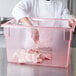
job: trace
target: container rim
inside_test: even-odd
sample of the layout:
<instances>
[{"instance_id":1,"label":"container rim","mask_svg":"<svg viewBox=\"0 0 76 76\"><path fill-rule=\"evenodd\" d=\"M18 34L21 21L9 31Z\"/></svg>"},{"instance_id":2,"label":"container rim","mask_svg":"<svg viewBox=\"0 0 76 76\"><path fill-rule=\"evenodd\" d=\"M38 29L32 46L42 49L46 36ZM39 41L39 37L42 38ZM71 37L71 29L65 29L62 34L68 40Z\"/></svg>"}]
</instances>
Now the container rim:
<instances>
[{"instance_id":1,"label":"container rim","mask_svg":"<svg viewBox=\"0 0 76 76\"><path fill-rule=\"evenodd\" d=\"M20 27L24 28L28 27L28 28L32 26L28 26L22 25L22 26L18 24L15 24L17 25L10 23L17 20L14 19L12 19L7 22L1 25L1 27L7 28L5 27L16 28L22 28ZM69 23L69 19L63 19L51 18L38 18L30 17L28 18L33 20L40 21L49 21L47 20L51 21L49 20L55 20L68 21ZM31 27L38 28L46 28L59 29L72 29L74 32L75 26L68 28L70 27L55 27L43 26L33 26ZM74 26L76 23L76 22L73 24Z\"/></svg>"}]
</instances>

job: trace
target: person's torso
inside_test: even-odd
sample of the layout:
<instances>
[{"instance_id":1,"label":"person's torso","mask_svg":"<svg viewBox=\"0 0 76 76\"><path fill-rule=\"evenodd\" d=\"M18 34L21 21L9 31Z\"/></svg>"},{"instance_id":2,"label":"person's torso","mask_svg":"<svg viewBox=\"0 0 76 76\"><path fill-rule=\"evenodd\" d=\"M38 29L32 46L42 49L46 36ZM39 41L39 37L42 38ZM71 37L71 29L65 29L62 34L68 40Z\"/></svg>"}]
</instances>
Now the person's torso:
<instances>
[{"instance_id":1,"label":"person's torso","mask_svg":"<svg viewBox=\"0 0 76 76\"><path fill-rule=\"evenodd\" d=\"M48 1L44 0L33 0L32 5L31 12L30 13L30 17L44 18L61 18L62 8L62 4L60 4L60 2L56 0L52 0Z\"/></svg>"}]
</instances>

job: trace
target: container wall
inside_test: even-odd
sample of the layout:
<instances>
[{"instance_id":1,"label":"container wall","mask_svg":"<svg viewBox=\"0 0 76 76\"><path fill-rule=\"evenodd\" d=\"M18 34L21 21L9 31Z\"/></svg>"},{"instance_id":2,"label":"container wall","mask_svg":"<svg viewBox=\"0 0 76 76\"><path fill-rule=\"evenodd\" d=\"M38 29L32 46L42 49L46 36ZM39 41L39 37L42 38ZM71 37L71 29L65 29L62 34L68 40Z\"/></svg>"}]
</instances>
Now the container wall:
<instances>
[{"instance_id":1,"label":"container wall","mask_svg":"<svg viewBox=\"0 0 76 76\"><path fill-rule=\"evenodd\" d=\"M55 66L66 66L67 62L67 59L68 53L70 49L69 48L70 36L71 34L69 29L67 33L65 29L63 29L45 28L35 28L38 29L39 33L39 42L37 43L34 42L31 36L30 27L29 29L27 28L8 28L4 30L6 34L5 35L6 43L7 53L8 61L9 61L13 62L12 61L13 56L16 51L21 51L23 49L27 50L26 49L36 48L40 48L40 49L49 53L52 53L52 59L51 61L47 61L49 62L42 65Z\"/></svg>"}]
</instances>

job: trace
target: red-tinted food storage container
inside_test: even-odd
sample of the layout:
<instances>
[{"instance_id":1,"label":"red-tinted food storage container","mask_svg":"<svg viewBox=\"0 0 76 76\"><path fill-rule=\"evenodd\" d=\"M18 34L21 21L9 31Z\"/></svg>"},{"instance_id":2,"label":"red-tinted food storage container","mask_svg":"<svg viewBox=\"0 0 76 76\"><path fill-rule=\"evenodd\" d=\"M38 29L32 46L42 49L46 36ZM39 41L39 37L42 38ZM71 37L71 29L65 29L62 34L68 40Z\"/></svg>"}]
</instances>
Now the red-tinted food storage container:
<instances>
[{"instance_id":1,"label":"red-tinted food storage container","mask_svg":"<svg viewBox=\"0 0 76 76\"><path fill-rule=\"evenodd\" d=\"M69 21L64 19L42 19L30 18L29 20L32 22L33 26L34 27L28 27L25 25L21 25L23 24L19 22L19 23L15 21L17 20L12 20L2 25L4 28L4 33L6 44L7 58L8 62L16 63L20 63L18 62L18 58L17 57L21 58L19 57L21 57L25 58L22 56L24 53L27 49L38 48L39 48L39 52L41 50L45 55L50 54L50 59L42 60L42 62L38 63L24 62L25 66L26 64L39 65L43 66L56 67L66 67L64 68L68 67L70 58L71 43L72 37L73 28L69 27ZM35 43L32 37L32 35L31 30L35 30L35 28L38 32L39 39L37 43ZM14 55L16 54L19 54L20 55L16 56L14 59ZM38 55L34 56L36 61L37 56ZM23 54L20 54L18 53L22 52Z\"/></svg>"}]
</instances>

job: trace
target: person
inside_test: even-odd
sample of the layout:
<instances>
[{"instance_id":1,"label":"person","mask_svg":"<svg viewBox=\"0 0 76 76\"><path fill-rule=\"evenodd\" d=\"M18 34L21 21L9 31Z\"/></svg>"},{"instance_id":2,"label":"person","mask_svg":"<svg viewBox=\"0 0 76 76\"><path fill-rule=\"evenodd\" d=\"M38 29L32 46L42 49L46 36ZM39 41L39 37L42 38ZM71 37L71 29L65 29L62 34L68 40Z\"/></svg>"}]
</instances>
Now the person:
<instances>
[{"instance_id":1,"label":"person","mask_svg":"<svg viewBox=\"0 0 76 76\"><path fill-rule=\"evenodd\" d=\"M54 18L65 19L69 19L70 24L71 22L71 27L72 25L76 20L76 18L73 16L71 16L66 6L67 5L63 5L65 4L60 0L21 0L13 9L12 14L14 18L18 21L18 20L22 22L22 23L27 25L28 26L33 26L28 17L43 18Z\"/></svg>"},{"instance_id":2,"label":"person","mask_svg":"<svg viewBox=\"0 0 76 76\"><path fill-rule=\"evenodd\" d=\"M33 26L33 25L29 19L29 17L38 18L50 18L65 19L69 19L70 26L72 27L75 22L76 22L76 18L74 16L70 15L69 11L68 10L66 5L64 5L64 3L60 0L21 0L13 9L12 14L14 18L18 21L22 22L24 25L29 26ZM39 38L39 34L37 29L34 30L35 35L34 36L34 40L37 42L39 40L38 36Z\"/></svg>"}]
</instances>

